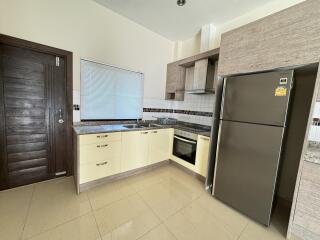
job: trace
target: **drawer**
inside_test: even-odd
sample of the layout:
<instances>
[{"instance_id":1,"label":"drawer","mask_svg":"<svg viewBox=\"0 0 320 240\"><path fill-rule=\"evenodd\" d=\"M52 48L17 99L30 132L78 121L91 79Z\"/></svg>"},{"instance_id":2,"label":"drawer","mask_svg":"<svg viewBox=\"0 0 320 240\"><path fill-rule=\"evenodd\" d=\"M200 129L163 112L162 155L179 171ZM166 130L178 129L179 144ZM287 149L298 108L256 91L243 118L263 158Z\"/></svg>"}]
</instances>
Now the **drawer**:
<instances>
[{"instance_id":1,"label":"drawer","mask_svg":"<svg viewBox=\"0 0 320 240\"><path fill-rule=\"evenodd\" d=\"M114 158L112 159L99 162L88 163L86 164L80 165L80 174L79 178L80 180L80 184L88 182L99 179L119 173L120 173L120 168L121 166L120 161L120 157L118 158Z\"/></svg>"},{"instance_id":2,"label":"drawer","mask_svg":"<svg viewBox=\"0 0 320 240\"><path fill-rule=\"evenodd\" d=\"M106 133L94 134L80 135L79 138L79 145L85 145L89 144L105 142L116 141L121 141L121 132L118 132L114 133Z\"/></svg>"},{"instance_id":3,"label":"drawer","mask_svg":"<svg viewBox=\"0 0 320 240\"><path fill-rule=\"evenodd\" d=\"M113 142L102 142L93 144L83 145L79 146L80 150L80 155L79 160L80 165L83 164L87 163L100 162L104 161L107 159L116 158L121 156L121 143L120 141L117 141Z\"/></svg>"}]
</instances>

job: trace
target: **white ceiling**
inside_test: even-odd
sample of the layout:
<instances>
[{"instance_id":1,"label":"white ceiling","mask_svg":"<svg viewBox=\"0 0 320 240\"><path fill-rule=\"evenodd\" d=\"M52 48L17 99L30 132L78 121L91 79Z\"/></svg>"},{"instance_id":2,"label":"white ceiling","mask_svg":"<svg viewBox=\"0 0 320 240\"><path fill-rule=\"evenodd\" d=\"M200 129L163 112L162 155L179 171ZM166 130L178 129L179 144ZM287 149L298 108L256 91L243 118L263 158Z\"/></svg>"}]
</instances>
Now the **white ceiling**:
<instances>
[{"instance_id":1,"label":"white ceiling","mask_svg":"<svg viewBox=\"0 0 320 240\"><path fill-rule=\"evenodd\" d=\"M218 26L257 8L273 0L186 0L187 2L185 6L181 7L177 6L176 0L93 0L99 3L117 13L124 16L141 25L171 40L185 40L195 35L204 24L212 23L216 26Z\"/></svg>"}]
</instances>

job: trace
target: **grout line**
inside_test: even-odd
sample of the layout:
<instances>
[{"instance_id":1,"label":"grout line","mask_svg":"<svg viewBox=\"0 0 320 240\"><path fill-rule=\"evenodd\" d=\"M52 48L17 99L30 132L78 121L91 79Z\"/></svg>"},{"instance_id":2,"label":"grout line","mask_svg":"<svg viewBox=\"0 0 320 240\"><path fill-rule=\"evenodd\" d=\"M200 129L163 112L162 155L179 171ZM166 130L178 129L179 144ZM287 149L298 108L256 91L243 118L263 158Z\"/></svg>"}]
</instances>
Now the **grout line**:
<instances>
[{"instance_id":1,"label":"grout line","mask_svg":"<svg viewBox=\"0 0 320 240\"><path fill-rule=\"evenodd\" d=\"M248 222L244 228L243 228L238 237L237 240L239 240L245 230L248 226L250 222L248 220Z\"/></svg>"},{"instance_id":2,"label":"grout line","mask_svg":"<svg viewBox=\"0 0 320 240\"><path fill-rule=\"evenodd\" d=\"M91 213L93 216L97 229L101 240L103 239L102 236L102 234L101 234L99 226L95 215L94 212L91 201L89 197L87 192L85 192L89 202L91 209Z\"/></svg>"},{"instance_id":3,"label":"grout line","mask_svg":"<svg viewBox=\"0 0 320 240\"><path fill-rule=\"evenodd\" d=\"M35 186L36 185L32 184L32 192L29 202L27 211L24 221L23 227L19 238L22 239L23 239L23 236L27 222L30 212L32 202L34 195L35 190Z\"/></svg>"},{"instance_id":4,"label":"grout line","mask_svg":"<svg viewBox=\"0 0 320 240\"><path fill-rule=\"evenodd\" d=\"M88 214L92 212L90 211L91 212L87 212L80 215L72 218L64 222L58 224L45 230L42 230L42 231L31 236L25 239L27 240L33 238L49 231L53 231L52 230L57 228L61 226L71 222ZM90 205L89 198L88 200L88 201ZM41 181L40 183L42 183ZM83 192L82 194L84 194Z\"/></svg>"}]
</instances>

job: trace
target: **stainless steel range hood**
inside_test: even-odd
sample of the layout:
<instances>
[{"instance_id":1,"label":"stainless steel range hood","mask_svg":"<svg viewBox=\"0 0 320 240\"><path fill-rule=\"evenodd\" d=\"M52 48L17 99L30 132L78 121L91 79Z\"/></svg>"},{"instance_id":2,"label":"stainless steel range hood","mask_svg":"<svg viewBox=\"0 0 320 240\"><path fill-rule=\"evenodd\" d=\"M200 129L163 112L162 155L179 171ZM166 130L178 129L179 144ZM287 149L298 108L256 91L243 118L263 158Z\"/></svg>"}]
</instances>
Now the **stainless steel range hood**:
<instances>
[{"instance_id":1,"label":"stainless steel range hood","mask_svg":"<svg viewBox=\"0 0 320 240\"><path fill-rule=\"evenodd\" d=\"M208 59L204 59L196 61L194 66L186 69L186 79L185 92L191 94L199 94L214 93L215 89L214 88L214 84L216 76L217 61L213 62L210 59L206 58Z\"/></svg>"},{"instance_id":2,"label":"stainless steel range hood","mask_svg":"<svg viewBox=\"0 0 320 240\"><path fill-rule=\"evenodd\" d=\"M195 61L194 66L186 69L186 79L185 92L192 94L199 94L214 93L214 87L215 73L217 69L217 61L213 61L208 58ZM213 24L208 24L201 27L201 31L200 52L204 52L212 49L212 45L215 37L216 29Z\"/></svg>"}]
</instances>

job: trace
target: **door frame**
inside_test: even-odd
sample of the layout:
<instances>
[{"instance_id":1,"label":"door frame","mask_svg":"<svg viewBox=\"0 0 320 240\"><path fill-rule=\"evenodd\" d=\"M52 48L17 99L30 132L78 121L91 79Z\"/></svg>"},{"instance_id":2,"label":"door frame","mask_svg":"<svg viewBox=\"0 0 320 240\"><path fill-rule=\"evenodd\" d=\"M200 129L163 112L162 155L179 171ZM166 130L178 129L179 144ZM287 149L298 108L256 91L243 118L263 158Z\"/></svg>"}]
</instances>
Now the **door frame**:
<instances>
[{"instance_id":1,"label":"door frame","mask_svg":"<svg viewBox=\"0 0 320 240\"><path fill-rule=\"evenodd\" d=\"M58 57L62 57L65 59L66 69L66 112L67 142L67 146L66 155L67 153L66 162L66 171L67 171L66 175L69 176L73 175L74 164L73 157L73 133L72 129L73 125L73 54L72 52L56 48L33 42L25 40L2 34L0 34L0 44L4 44L25 49L27 49L42 53L54 55ZM4 159L6 163L6 155Z\"/></svg>"}]
</instances>

